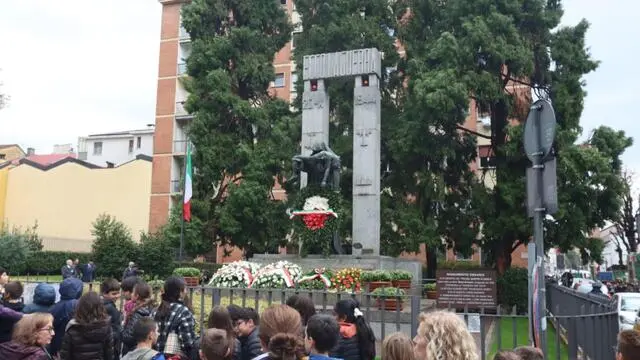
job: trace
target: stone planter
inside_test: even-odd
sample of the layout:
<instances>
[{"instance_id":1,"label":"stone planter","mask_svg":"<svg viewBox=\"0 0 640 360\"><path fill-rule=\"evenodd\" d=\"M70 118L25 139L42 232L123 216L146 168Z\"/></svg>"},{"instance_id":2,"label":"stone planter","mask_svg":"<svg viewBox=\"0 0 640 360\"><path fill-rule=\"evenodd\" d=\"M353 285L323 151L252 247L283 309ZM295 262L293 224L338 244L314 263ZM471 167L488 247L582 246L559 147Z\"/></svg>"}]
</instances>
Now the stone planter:
<instances>
[{"instance_id":1,"label":"stone planter","mask_svg":"<svg viewBox=\"0 0 640 360\"><path fill-rule=\"evenodd\" d=\"M198 277L183 277L184 280L186 284L186 286L191 287L195 287L199 286L199 282L200 278Z\"/></svg>"},{"instance_id":2,"label":"stone planter","mask_svg":"<svg viewBox=\"0 0 640 360\"><path fill-rule=\"evenodd\" d=\"M375 281L367 283L369 292L373 292L375 289L385 287L390 287L392 286L392 282L390 281Z\"/></svg>"},{"instance_id":3,"label":"stone planter","mask_svg":"<svg viewBox=\"0 0 640 360\"><path fill-rule=\"evenodd\" d=\"M403 302L401 299L393 298L378 298L377 301L378 308L381 310L390 311L402 310L403 308Z\"/></svg>"},{"instance_id":4,"label":"stone planter","mask_svg":"<svg viewBox=\"0 0 640 360\"><path fill-rule=\"evenodd\" d=\"M437 298L437 291L435 290L427 290L426 293L426 298L432 300L436 300Z\"/></svg>"},{"instance_id":5,"label":"stone planter","mask_svg":"<svg viewBox=\"0 0 640 360\"><path fill-rule=\"evenodd\" d=\"M411 280L396 280L392 282L392 286L396 288L398 288L406 290L411 289Z\"/></svg>"}]
</instances>

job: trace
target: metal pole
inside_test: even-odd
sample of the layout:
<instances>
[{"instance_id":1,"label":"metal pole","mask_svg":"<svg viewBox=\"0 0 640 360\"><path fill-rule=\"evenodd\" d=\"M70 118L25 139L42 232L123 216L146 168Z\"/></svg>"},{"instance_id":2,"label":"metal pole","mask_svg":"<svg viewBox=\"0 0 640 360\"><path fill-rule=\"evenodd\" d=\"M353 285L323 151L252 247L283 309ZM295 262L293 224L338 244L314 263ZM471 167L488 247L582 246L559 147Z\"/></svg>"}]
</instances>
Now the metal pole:
<instances>
[{"instance_id":1,"label":"metal pole","mask_svg":"<svg viewBox=\"0 0 640 360\"><path fill-rule=\"evenodd\" d=\"M544 251L544 236L543 221L546 209L544 208L543 199L544 190L543 185L544 164L543 162L544 152L539 150L535 157L536 161L533 165L533 169L536 170L536 186L537 192L533 223L533 232L536 248L536 260L540 265L538 271L538 299L540 310L540 348L546 355L547 349L546 328L547 324L546 319L546 291L545 280ZM542 105L538 105L533 108L537 111L536 121L539 123L542 110ZM539 148L542 139L540 131L542 126L537 126L538 131L535 137Z\"/></svg>"},{"instance_id":2,"label":"metal pole","mask_svg":"<svg viewBox=\"0 0 640 360\"><path fill-rule=\"evenodd\" d=\"M181 207L181 229L180 236L179 257L179 261L183 261L184 239L184 230L185 226L184 209L185 190L186 182L186 172L187 158L186 158L189 154L189 144L187 140L185 152L186 153L184 161L182 172L182 181L183 183Z\"/></svg>"},{"instance_id":3,"label":"metal pole","mask_svg":"<svg viewBox=\"0 0 640 360\"><path fill-rule=\"evenodd\" d=\"M533 297L534 285L533 272L535 264L536 252L536 247L534 243L530 242L527 247L528 271L528 312L530 321L529 326L529 344L534 345L534 337L535 335L533 331L535 320L531 314L534 314L533 309Z\"/></svg>"}]
</instances>

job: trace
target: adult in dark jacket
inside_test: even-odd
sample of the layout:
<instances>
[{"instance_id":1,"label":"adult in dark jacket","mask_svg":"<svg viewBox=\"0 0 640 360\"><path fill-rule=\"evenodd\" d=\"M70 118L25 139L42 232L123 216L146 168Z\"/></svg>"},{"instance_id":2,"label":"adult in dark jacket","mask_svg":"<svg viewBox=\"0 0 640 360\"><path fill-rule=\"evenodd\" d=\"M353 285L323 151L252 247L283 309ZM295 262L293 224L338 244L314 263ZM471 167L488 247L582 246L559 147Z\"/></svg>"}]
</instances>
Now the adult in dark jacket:
<instances>
[{"instance_id":1,"label":"adult in dark jacket","mask_svg":"<svg viewBox=\"0 0 640 360\"><path fill-rule=\"evenodd\" d=\"M49 312L50 307L55 303L56 297L55 289L52 285L45 283L39 283L34 290L33 302L24 306L23 313L28 314L39 312Z\"/></svg>"},{"instance_id":2,"label":"adult in dark jacket","mask_svg":"<svg viewBox=\"0 0 640 360\"><path fill-rule=\"evenodd\" d=\"M15 323L17 323L22 317L22 313L16 311L8 307L6 307L0 304L0 343L8 342L11 338L11 333Z\"/></svg>"},{"instance_id":3,"label":"adult in dark jacket","mask_svg":"<svg viewBox=\"0 0 640 360\"><path fill-rule=\"evenodd\" d=\"M58 352L60 348L67 324L71 319L79 298L82 294L83 288L83 284L78 278L66 278L60 285L59 292L61 297L59 302L52 306L49 312L54 316L54 328L55 334L50 346L50 353L55 356Z\"/></svg>"},{"instance_id":4,"label":"adult in dark jacket","mask_svg":"<svg viewBox=\"0 0 640 360\"><path fill-rule=\"evenodd\" d=\"M81 269L82 275L82 281L85 283L90 283L94 281L95 279L96 267L92 260L87 263L87 264L83 265Z\"/></svg>"},{"instance_id":5,"label":"adult in dark jacket","mask_svg":"<svg viewBox=\"0 0 640 360\"><path fill-rule=\"evenodd\" d=\"M129 263L128 267L124 270L123 275L123 280L129 277L138 276L139 271L134 262L129 262Z\"/></svg>"},{"instance_id":6,"label":"adult in dark jacket","mask_svg":"<svg viewBox=\"0 0 640 360\"><path fill-rule=\"evenodd\" d=\"M13 330L12 341L0 344L0 359L7 360L51 360L53 359L47 352L45 348L51 341L53 333L53 318L50 314L42 313L37 313L21 319L15 326Z\"/></svg>"},{"instance_id":7,"label":"adult in dark jacket","mask_svg":"<svg viewBox=\"0 0 640 360\"><path fill-rule=\"evenodd\" d=\"M340 326L340 336L338 344L334 350L329 353L331 357L339 358L345 360L373 360L375 357L375 336L372 330L366 322L356 300L350 298L338 301L334 307L334 311Z\"/></svg>"},{"instance_id":8,"label":"adult in dark jacket","mask_svg":"<svg viewBox=\"0 0 640 360\"><path fill-rule=\"evenodd\" d=\"M66 265L61 268L61 274L63 279L72 278L78 277L77 276L77 270L75 266L73 265L73 261L69 259L69 260L66 261Z\"/></svg>"},{"instance_id":9,"label":"adult in dark jacket","mask_svg":"<svg viewBox=\"0 0 640 360\"><path fill-rule=\"evenodd\" d=\"M113 339L110 321L103 304L98 294L94 292L88 292L82 296L78 302L75 316L67 325L60 351L60 360L112 360L114 354Z\"/></svg>"}]
</instances>

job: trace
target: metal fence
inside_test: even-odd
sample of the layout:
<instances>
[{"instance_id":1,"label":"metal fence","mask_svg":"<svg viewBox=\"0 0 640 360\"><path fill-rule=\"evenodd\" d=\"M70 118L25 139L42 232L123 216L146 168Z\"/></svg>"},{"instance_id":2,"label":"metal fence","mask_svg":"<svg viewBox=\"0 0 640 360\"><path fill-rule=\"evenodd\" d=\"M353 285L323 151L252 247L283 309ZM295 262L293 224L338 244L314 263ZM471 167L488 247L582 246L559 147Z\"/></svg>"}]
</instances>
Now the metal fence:
<instances>
[{"instance_id":1,"label":"metal fence","mask_svg":"<svg viewBox=\"0 0 640 360\"><path fill-rule=\"evenodd\" d=\"M253 307L258 313L273 304L283 304L292 295L297 294L311 297L316 305L316 311L323 313L332 313L334 304L339 300L351 297L357 300L364 315L379 340L378 346L387 335L394 332L401 332L415 336L417 332L419 313L436 309L435 301L425 299L414 292L393 298L398 305L391 310L385 310L382 303L370 293L339 293L315 290L289 289L234 289L200 286L189 288L189 300L199 329L204 328L210 311L213 306L234 304L245 307ZM608 304L596 301L589 296L582 295L572 290L548 283L547 290L549 313L547 332L547 339L546 359L572 359L614 360L615 356L615 347L618 330L618 313ZM526 315L518 314L515 309L506 309L499 307L491 309L457 309L459 316L463 318L476 342L481 360L492 359L498 350L510 349L529 344L529 321ZM160 293L155 291L157 301ZM93 290L99 290L94 284Z\"/></svg>"}]
</instances>

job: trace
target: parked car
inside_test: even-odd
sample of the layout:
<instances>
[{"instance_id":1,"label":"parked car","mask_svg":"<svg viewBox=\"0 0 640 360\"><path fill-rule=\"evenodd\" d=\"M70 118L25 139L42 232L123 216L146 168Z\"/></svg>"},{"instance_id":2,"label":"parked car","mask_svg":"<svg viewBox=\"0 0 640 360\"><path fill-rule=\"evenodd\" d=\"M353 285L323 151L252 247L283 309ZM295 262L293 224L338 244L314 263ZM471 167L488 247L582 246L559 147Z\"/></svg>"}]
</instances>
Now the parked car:
<instances>
[{"instance_id":1,"label":"parked car","mask_svg":"<svg viewBox=\"0 0 640 360\"><path fill-rule=\"evenodd\" d=\"M620 331L625 330L633 329L637 321L638 313L640 310L640 293L624 292L620 293L616 293L612 298L612 302L617 309L619 314L619 327Z\"/></svg>"},{"instance_id":2,"label":"parked car","mask_svg":"<svg viewBox=\"0 0 640 360\"><path fill-rule=\"evenodd\" d=\"M573 278L573 284L572 288L578 292L584 294L590 293L593 289L593 284L595 281L591 279L579 278ZM601 292L605 295L609 296L609 290L606 285L602 284L600 288Z\"/></svg>"}]
</instances>

